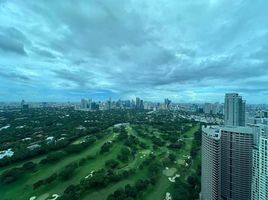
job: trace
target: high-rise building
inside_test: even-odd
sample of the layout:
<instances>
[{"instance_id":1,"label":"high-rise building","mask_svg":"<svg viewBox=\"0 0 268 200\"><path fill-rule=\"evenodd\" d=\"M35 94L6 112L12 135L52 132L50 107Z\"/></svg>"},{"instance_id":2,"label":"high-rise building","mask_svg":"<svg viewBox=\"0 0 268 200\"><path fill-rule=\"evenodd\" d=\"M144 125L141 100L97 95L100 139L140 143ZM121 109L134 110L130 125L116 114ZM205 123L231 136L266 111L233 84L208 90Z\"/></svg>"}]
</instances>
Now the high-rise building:
<instances>
[{"instance_id":1,"label":"high-rise building","mask_svg":"<svg viewBox=\"0 0 268 200\"><path fill-rule=\"evenodd\" d=\"M251 200L267 200L268 198L268 127L266 126L260 126L260 131L258 139L257 137L257 142L254 148L253 153L253 176L251 196Z\"/></svg>"},{"instance_id":2,"label":"high-rise building","mask_svg":"<svg viewBox=\"0 0 268 200\"><path fill-rule=\"evenodd\" d=\"M255 125L253 126L245 126L245 103L238 94L226 94L225 99L225 126L203 127L202 130L202 158L201 199L204 200L260 200L268 199L268 143L268 130Z\"/></svg>"},{"instance_id":3,"label":"high-rise building","mask_svg":"<svg viewBox=\"0 0 268 200\"><path fill-rule=\"evenodd\" d=\"M88 103L86 99L81 99L81 109L86 109L87 107L87 103Z\"/></svg>"},{"instance_id":4,"label":"high-rise building","mask_svg":"<svg viewBox=\"0 0 268 200\"><path fill-rule=\"evenodd\" d=\"M135 108L138 109L144 109L143 100L138 97L136 97Z\"/></svg>"},{"instance_id":5,"label":"high-rise building","mask_svg":"<svg viewBox=\"0 0 268 200\"><path fill-rule=\"evenodd\" d=\"M213 105L210 103L205 103L203 109L203 110L205 114L212 114Z\"/></svg>"},{"instance_id":6,"label":"high-rise building","mask_svg":"<svg viewBox=\"0 0 268 200\"><path fill-rule=\"evenodd\" d=\"M21 106L22 108L25 103L25 100L22 100L21 102Z\"/></svg>"},{"instance_id":7,"label":"high-rise building","mask_svg":"<svg viewBox=\"0 0 268 200\"><path fill-rule=\"evenodd\" d=\"M201 200L213 200L220 199L221 191L221 175L220 177L221 169L221 146L220 139L221 133L219 128L213 127L202 127L202 168L201 175L202 173L201 180Z\"/></svg>"},{"instance_id":8,"label":"high-rise building","mask_svg":"<svg viewBox=\"0 0 268 200\"><path fill-rule=\"evenodd\" d=\"M249 200L251 197L252 170L252 166L253 157L252 159L253 152L253 148L255 141L254 139L257 132L254 127L243 127L239 126L233 127L228 127L226 126L221 128L221 191L221 195L223 200Z\"/></svg>"},{"instance_id":9,"label":"high-rise building","mask_svg":"<svg viewBox=\"0 0 268 200\"><path fill-rule=\"evenodd\" d=\"M252 127L240 127L217 126L213 127L202 127L202 171L201 200L215 200L219 199L226 200L246 200L250 199L251 195L253 148L258 128Z\"/></svg>"},{"instance_id":10,"label":"high-rise building","mask_svg":"<svg viewBox=\"0 0 268 200\"><path fill-rule=\"evenodd\" d=\"M225 125L234 126L245 126L245 100L244 102L241 96L240 96L236 93L227 93L225 96L224 113L224 117Z\"/></svg>"},{"instance_id":11,"label":"high-rise building","mask_svg":"<svg viewBox=\"0 0 268 200\"><path fill-rule=\"evenodd\" d=\"M167 97L165 100L164 98L164 109L170 109L171 101L171 99L170 101Z\"/></svg>"}]
</instances>

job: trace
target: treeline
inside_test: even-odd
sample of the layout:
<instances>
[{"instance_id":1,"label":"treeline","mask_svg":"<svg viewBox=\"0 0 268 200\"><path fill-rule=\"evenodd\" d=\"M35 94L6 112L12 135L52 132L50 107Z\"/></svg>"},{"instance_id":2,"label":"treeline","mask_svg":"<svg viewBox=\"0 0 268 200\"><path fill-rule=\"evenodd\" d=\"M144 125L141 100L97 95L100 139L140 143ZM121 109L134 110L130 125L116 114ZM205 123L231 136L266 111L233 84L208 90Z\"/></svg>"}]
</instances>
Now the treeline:
<instances>
[{"instance_id":1,"label":"treeline","mask_svg":"<svg viewBox=\"0 0 268 200\"><path fill-rule=\"evenodd\" d=\"M0 178L0 182L4 184L8 184L13 182L20 178L21 177L26 173L34 172L38 170L37 165L37 164L32 162L28 162L22 165L24 166L21 167L13 168L9 170L4 171L1 175Z\"/></svg>"},{"instance_id":2,"label":"treeline","mask_svg":"<svg viewBox=\"0 0 268 200\"><path fill-rule=\"evenodd\" d=\"M0 114L6 119L2 121L3 125L9 124L10 128L6 129L1 132L6 137L0 137L0 150L11 148L16 153L11 157L6 157L0 160L0 167L6 166L20 161L24 161L49 152L60 149L65 147L78 138L87 135L95 135L118 123L130 122L131 123L146 123L146 111L128 110L115 110L92 112L77 111L70 108L41 108L39 109L30 109L26 112L16 111L18 112L12 112L6 111ZM47 136L53 136L56 140L62 137L64 134L65 140L52 144L47 145L45 140ZM33 151L28 149L27 147L36 142L41 146ZM27 137L31 137L31 141L23 141L21 140ZM86 128L86 130L78 130L77 127L81 126ZM24 125L24 128L15 128Z\"/></svg>"},{"instance_id":3,"label":"treeline","mask_svg":"<svg viewBox=\"0 0 268 200\"><path fill-rule=\"evenodd\" d=\"M174 193L172 196L174 200L189 199L197 199L199 198L199 194L201 190L201 163L198 163L197 167L194 173L191 173L187 178L185 182L179 179L174 185ZM193 159L186 159L185 161L188 165L192 165L192 160L196 160L198 153L200 153L201 147L201 125L198 130L194 133L194 138L192 142L192 148L190 154L192 158Z\"/></svg>"},{"instance_id":4,"label":"treeline","mask_svg":"<svg viewBox=\"0 0 268 200\"><path fill-rule=\"evenodd\" d=\"M39 164L43 164L42 165L55 163L66 157L69 154L76 154L82 151L86 148L93 144L96 140L96 138L94 137L89 137L85 142L78 144L73 144L66 147L61 151L51 152L53 153L48 154L46 158L42 159ZM31 162L27 162L20 168L13 168L8 170L4 172L0 176L0 181L5 184L7 184L15 181L25 174L25 172L34 172L34 170L38 170L38 164Z\"/></svg>"},{"instance_id":5,"label":"treeline","mask_svg":"<svg viewBox=\"0 0 268 200\"><path fill-rule=\"evenodd\" d=\"M87 179L82 179L78 185L71 185L65 189L64 193L63 194L59 199L60 200L69 200L80 199L87 191L105 188L107 185L123 180L131 175L132 175L136 172L133 170L125 170L117 173L110 169L107 170L103 169L96 172L95 172L93 176Z\"/></svg>"},{"instance_id":6,"label":"treeline","mask_svg":"<svg viewBox=\"0 0 268 200\"><path fill-rule=\"evenodd\" d=\"M28 149L23 146L18 146L14 148L15 154L11 157L5 157L2 159L0 159L0 167L2 167L19 162L25 161L48 153L51 152L62 149L68 149L69 146L75 150L77 150L83 146L71 146L70 144L74 141L88 134L91 135L95 135L98 133L88 132L86 133L82 133L73 135L72 137L66 138L63 140L58 141L52 144L48 144L44 142L37 148L33 150Z\"/></svg>"}]
</instances>

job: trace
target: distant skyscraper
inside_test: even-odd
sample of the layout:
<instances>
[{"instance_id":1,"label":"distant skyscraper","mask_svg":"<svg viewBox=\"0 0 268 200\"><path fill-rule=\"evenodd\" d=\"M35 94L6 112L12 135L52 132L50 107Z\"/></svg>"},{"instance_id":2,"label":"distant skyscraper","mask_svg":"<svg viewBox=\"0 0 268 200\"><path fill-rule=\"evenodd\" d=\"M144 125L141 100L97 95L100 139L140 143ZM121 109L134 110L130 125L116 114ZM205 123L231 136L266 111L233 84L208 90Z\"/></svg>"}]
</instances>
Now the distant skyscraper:
<instances>
[{"instance_id":1,"label":"distant skyscraper","mask_svg":"<svg viewBox=\"0 0 268 200\"><path fill-rule=\"evenodd\" d=\"M92 99L89 99L87 103L87 109L92 110Z\"/></svg>"},{"instance_id":2,"label":"distant skyscraper","mask_svg":"<svg viewBox=\"0 0 268 200\"><path fill-rule=\"evenodd\" d=\"M240 96L236 93L227 93L225 96L224 113L224 117L225 125L232 126L245 126L245 100L244 102L241 96Z\"/></svg>"},{"instance_id":3,"label":"distant skyscraper","mask_svg":"<svg viewBox=\"0 0 268 200\"><path fill-rule=\"evenodd\" d=\"M107 103L108 107L107 105L108 108L106 109L110 110L112 107L112 102L110 97Z\"/></svg>"},{"instance_id":4,"label":"distant skyscraper","mask_svg":"<svg viewBox=\"0 0 268 200\"><path fill-rule=\"evenodd\" d=\"M21 102L21 106L22 108L25 103L25 101L23 99Z\"/></svg>"},{"instance_id":5,"label":"distant skyscraper","mask_svg":"<svg viewBox=\"0 0 268 200\"><path fill-rule=\"evenodd\" d=\"M138 97L136 97L135 108L138 109L144 109L143 100Z\"/></svg>"},{"instance_id":6,"label":"distant skyscraper","mask_svg":"<svg viewBox=\"0 0 268 200\"><path fill-rule=\"evenodd\" d=\"M140 107L140 98L138 97L136 97L136 109L139 109Z\"/></svg>"},{"instance_id":7,"label":"distant skyscraper","mask_svg":"<svg viewBox=\"0 0 268 200\"><path fill-rule=\"evenodd\" d=\"M87 102L88 104L87 100L83 99L81 99L81 109L86 109L87 107Z\"/></svg>"},{"instance_id":8,"label":"distant skyscraper","mask_svg":"<svg viewBox=\"0 0 268 200\"><path fill-rule=\"evenodd\" d=\"M207 114L212 114L212 110L213 106L211 103L205 103L203 109L204 113Z\"/></svg>"},{"instance_id":9,"label":"distant skyscraper","mask_svg":"<svg viewBox=\"0 0 268 200\"><path fill-rule=\"evenodd\" d=\"M167 97L164 101L165 110L166 109L170 109L171 99L170 101Z\"/></svg>"}]
</instances>

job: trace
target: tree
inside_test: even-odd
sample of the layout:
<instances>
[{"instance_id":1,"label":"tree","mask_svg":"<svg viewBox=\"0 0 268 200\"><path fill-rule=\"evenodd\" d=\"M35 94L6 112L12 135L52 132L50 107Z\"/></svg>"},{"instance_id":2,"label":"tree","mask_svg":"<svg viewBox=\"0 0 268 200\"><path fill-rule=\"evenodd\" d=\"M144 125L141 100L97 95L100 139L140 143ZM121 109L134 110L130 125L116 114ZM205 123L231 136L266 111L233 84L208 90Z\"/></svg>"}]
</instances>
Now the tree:
<instances>
[{"instance_id":1,"label":"tree","mask_svg":"<svg viewBox=\"0 0 268 200\"><path fill-rule=\"evenodd\" d=\"M63 157L67 154L65 152L59 151L58 152L54 152L49 154L46 158L40 161L41 164L47 164L56 162L63 158L65 158Z\"/></svg>"},{"instance_id":2,"label":"tree","mask_svg":"<svg viewBox=\"0 0 268 200\"><path fill-rule=\"evenodd\" d=\"M172 153L171 152L168 156L168 157L172 163L173 162L176 161L176 155Z\"/></svg>"},{"instance_id":3,"label":"tree","mask_svg":"<svg viewBox=\"0 0 268 200\"><path fill-rule=\"evenodd\" d=\"M123 147L120 152L118 156L117 157L120 161L125 162L127 162L129 159L130 154L131 156L131 150L130 152L129 148L125 147Z\"/></svg>"},{"instance_id":4,"label":"tree","mask_svg":"<svg viewBox=\"0 0 268 200\"><path fill-rule=\"evenodd\" d=\"M33 188L34 190L38 188L44 184L44 180L40 180L38 181L33 184Z\"/></svg>"},{"instance_id":5,"label":"tree","mask_svg":"<svg viewBox=\"0 0 268 200\"><path fill-rule=\"evenodd\" d=\"M112 147L113 143L112 145L112 142L105 142L102 146L100 152L102 154L106 152L109 152L111 147Z\"/></svg>"},{"instance_id":6,"label":"tree","mask_svg":"<svg viewBox=\"0 0 268 200\"><path fill-rule=\"evenodd\" d=\"M23 164L22 169L25 171L36 171L37 165L36 163L31 162L27 162Z\"/></svg>"},{"instance_id":7,"label":"tree","mask_svg":"<svg viewBox=\"0 0 268 200\"><path fill-rule=\"evenodd\" d=\"M109 168L115 169L119 164L119 162L113 159L106 161L105 166Z\"/></svg>"},{"instance_id":8,"label":"tree","mask_svg":"<svg viewBox=\"0 0 268 200\"><path fill-rule=\"evenodd\" d=\"M73 176L75 170L78 166L78 164L76 163L72 163L68 165L59 173L59 175L60 179L64 181L68 180L69 179Z\"/></svg>"},{"instance_id":9,"label":"tree","mask_svg":"<svg viewBox=\"0 0 268 200\"><path fill-rule=\"evenodd\" d=\"M53 174L49 176L49 177L44 180L45 184L49 184L55 180L57 179L58 175L57 173L53 173Z\"/></svg>"},{"instance_id":10,"label":"tree","mask_svg":"<svg viewBox=\"0 0 268 200\"><path fill-rule=\"evenodd\" d=\"M69 186L65 189L64 194L58 199L61 200L69 200L80 199L81 195L81 189L79 185L71 185Z\"/></svg>"},{"instance_id":11,"label":"tree","mask_svg":"<svg viewBox=\"0 0 268 200\"><path fill-rule=\"evenodd\" d=\"M1 182L5 184L8 184L13 182L20 178L23 174L23 172L21 168L13 168L11 169L3 172L3 173L0 177Z\"/></svg>"}]
</instances>

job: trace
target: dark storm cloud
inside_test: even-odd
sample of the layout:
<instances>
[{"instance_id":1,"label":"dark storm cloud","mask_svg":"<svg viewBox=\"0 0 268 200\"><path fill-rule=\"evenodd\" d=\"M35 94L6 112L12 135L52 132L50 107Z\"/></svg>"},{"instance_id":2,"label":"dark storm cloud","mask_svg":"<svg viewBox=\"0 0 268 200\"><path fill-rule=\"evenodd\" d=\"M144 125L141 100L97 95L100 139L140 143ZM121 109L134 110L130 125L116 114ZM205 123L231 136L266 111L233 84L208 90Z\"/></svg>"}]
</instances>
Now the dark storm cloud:
<instances>
[{"instance_id":1,"label":"dark storm cloud","mask_svg":"<svg viewBox=\"0 0 268 200\"><path fill-rule=\"evenodd\" d=\"M49 51L42 49L41 49L37 47L36 47L31 50L40 56L43 57L52 58L56 58L56 56L52 53Z\"/></svg>"},{"instance_id":2,"label":"dark storm cloud","mask_svg":"<svg viewBox=\"0 0 268 200\"><path fill-rule=\"evenodd\" d=\"M80 87L85 87L92 82L92 78L94 78L93 74L91 74L87 71L83 70L75 71L71 71L63 69L64 70L54 70L55 75L59 78L69 81L70 81L76 84Z\"/></svg>"},{"instance_id":3,"label":"dark storm cloud","mask_svg":"<svg viewBox=\"0 0 268 200\"><path fill-rule=\"evenodd\" d=\"M17 54L26 55L27 53L25 51L23 43L22 43L19 41L15 39L10 38L0 34L0 48L2 51L13 52Z\"/></svg>"},{"instance_id":4,"label":"dark storm cloud","mask_svg":"<svg viewBox=\"0 0 268 200\"><path fill-rule=\"evenodd\" d=\"M26 43L30 43L30 42L22 32L21 32L17 29L13 27L4 28L6 27L0 27L0 49L3 51L11 52L22 55L26 55L27 54L25 50L24 45Z\"/></svg>"},{"instance_id":5,"label":"dark storm cloud","mask_svg":"<svg viewBox=\"0 0 268 200\"><path fill-rule=\"evenodd\" d=\"M5 79L13 80L21 82L27 82L31 80L31 78L27 76L13 72L2 72L4 71L0 72L0 77L4 78Z\"/></svg>"},{"instance_id":6,"label":"dark storm cloud","mask_svg":"<svg viewBox=\"0 0 268 200\"><path fill-rule=\"evenodd\" d=\"M173 97L175 102L185 98L191 101L201 101L221 97L223 92L234 91L239 91L246 95L256 92L266 97L267 93L264 85L268 79L268 24L267 20L268 16L266 9L268 2L259 0L253 2L242 0L233 1L229 0L192 0L186 1L152 0L147 1L137 0L124 1L120 0L99 1L95 0L85 1L68 0L64 1L0 1L0 61L3 65L0 70L5 72L0 75L6 81L10 79L10 83L35 78L39 96L43 91L51 91L55 98L63 97L70 98L90 94L95 95L99 90L103 96L117 96L121 98L128 98L138 94L149 99L161 100L165 97Z\"/></svg>"}]
</instances>

